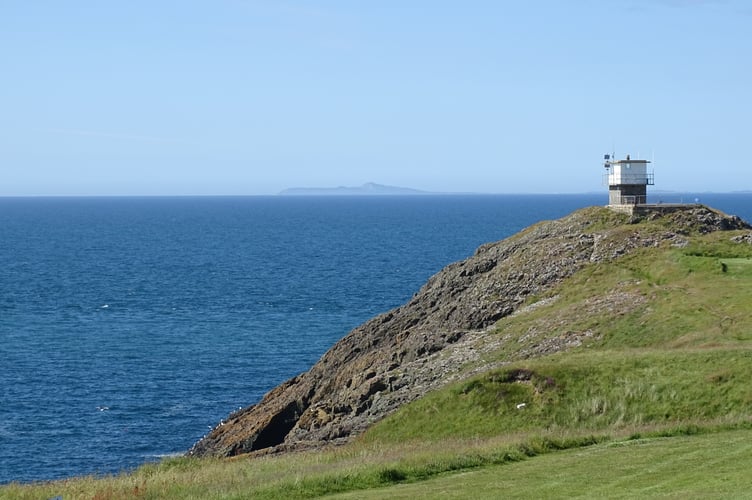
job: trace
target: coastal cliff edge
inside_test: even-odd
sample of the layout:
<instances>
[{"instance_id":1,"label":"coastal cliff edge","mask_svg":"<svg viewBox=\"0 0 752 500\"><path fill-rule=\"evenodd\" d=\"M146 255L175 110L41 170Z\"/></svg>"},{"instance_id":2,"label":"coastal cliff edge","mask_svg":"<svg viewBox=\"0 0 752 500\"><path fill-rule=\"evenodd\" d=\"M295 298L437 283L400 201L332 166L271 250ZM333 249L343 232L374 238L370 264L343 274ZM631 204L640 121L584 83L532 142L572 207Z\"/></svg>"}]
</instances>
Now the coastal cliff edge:
<instances>
[{"instance_id":1,"label":"coastal cliff edge","mask_svg":"<svg viewBox=\"0 0 752 500\"><path fill-rule=\"evenodd\" d=\"M536 304L530 300L543 294L588 265L619 258L641 248L666 246L683 247L691 235L719 231L752 229L745 221L701 205L688 205L669 213L648 213L638 216L630 216L599 207L584 208L557 220L540 222L502 241L483 245L469 258L449 265L432 277L406 304L378 316L357 327L337 343L309 370L272 389L260 402L229 415L189 450L191 456L232 456L247 453L265 453L312 448L345 442L400 407L449 382L494 367L484 363L482 353L491 347L486 331L501 319ZM541 342L533 349L518 353L522 357L533 357L570 348L583 340L574 336L566 339L551 338ZM629 300L622 300L619 307L630 308Z\"/></svg>"}]
</instances>

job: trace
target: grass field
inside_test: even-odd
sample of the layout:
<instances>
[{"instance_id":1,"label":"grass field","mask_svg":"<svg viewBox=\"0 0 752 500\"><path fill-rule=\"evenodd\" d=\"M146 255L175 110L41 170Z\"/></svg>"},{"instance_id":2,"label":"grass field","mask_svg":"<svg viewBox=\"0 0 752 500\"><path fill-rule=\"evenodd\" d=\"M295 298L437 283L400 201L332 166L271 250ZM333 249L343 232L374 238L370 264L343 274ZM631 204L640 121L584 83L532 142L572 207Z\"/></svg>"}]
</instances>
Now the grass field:
<instances>
[{"instance_id":1,"label":"grass field","mask_svg":"<svg viewBox=\"0 0 752 500\"><path fill-rule=\"evenodd\" d=\"M730 242L734 232L694 235L683 249L666 245L641 249L612 262L593 263L551 291L530 299L526 312L502 319L486 337L495 350L485 351L484 360L498 367L455 383L410 404L380 422L347 446L320 451L259 458L238 457L230 460L175 458L144 466L130 474L101 478L86 477L50 483L0 486L0 498L44 499L59 496L66 498L307 498L339 494L344 498L466 498L471 490L477 498L612 497L752 498L752 480L747 480L752 462L752 245ZM617 228L617 232L658 230L649 223ZM564 345L569 339L578 339L562 352L546 346Z\"/></svg>"},{"instance_id":2,"label":"grass field","mask_svg":"<svg viewBox=\"0 0 752 500\"><path fill-rule=\"evenodd\" d=\"M751 498L749 472L752 467L752 429L705 430L695 427L689 432L685 429L614 439L548 440L537 438L524 443L516 437L475 441L447 440L435 445L415 444L377 448L360 445L329 451L255 460L237 459L228 461L172 459L161 464L144 466L134 474L103 478L84 478L34 485L11 485L0 489L0 499L46 499L61 496L66 499L155 498L193 499L296 498L330 497L335 498L468 498L468 491L475 498L590 498L597 497L620 498Z\"/></svg>"},{"instance_id":3,"label":"grass field","mask_svg":"<svg viewBox=\"0 0 752 500\"><path fill-rule=\"evenodd\" d=\"M690 499L729 498L752 498L752 483L749 473L752 468L752 431L746 430L700 435L612 442L579 449L556 452L517 462L458 473L444 474L426 481L336 495L329 498L346 499L366 499L467 498L470 491L473 499L494 498L538 499L543 498L649 498L653 497Z\"/></svg>"}]
</instances>

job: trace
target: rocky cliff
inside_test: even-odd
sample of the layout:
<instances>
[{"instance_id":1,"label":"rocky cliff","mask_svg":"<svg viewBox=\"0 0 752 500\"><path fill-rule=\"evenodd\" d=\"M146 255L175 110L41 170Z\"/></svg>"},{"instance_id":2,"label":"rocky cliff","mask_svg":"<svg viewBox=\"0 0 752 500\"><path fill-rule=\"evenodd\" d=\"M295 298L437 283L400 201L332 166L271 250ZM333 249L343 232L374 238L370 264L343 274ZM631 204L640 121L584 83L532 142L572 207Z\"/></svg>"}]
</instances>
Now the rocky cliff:
<instances>
[{"instance_id":1,"label":"rocky cliff","mask_svg":"<svg viewBox=\"0 0 752 500\"><path fill-rule=\"evenodd\" d=\"M291 379L270 391L259 403L234 413L193 446L188 454L228 456L262 450L276 451L318 446L345 441L401 406L456 378L470 362L479 370L488 369L482 362L484 331L498 320L519 310L529 297L542 294L588 264L617 258L642 247L685 245L689 234L751 228L742 220L702 206L687 206L663 212L651 212L639 217L617 214L605 208L585 208L558 220L541 222L505 240L480 247L471 258L450 265L431 278L407 304L379 316L356 328L335 345L308 371ZM562 343L550 338L539 352L528 352L528 356L567 348L579 340L570 338Z\"/></svg>"}]
</instances>

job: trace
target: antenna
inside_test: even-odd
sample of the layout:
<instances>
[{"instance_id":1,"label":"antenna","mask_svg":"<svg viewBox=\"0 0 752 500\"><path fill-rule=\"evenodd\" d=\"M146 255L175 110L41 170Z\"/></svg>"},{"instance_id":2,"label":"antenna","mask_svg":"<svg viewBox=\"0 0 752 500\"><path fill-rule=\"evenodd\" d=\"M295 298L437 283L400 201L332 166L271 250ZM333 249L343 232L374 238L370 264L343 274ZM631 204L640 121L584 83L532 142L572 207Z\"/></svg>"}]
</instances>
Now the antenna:
<instances>
[{"instance_id":1,"label":"antenna","mask_svg":"<svg viewBox=\"0 0 752 500\"><path fill-rule=\"evenodd\" d=\"M651 168L653 176L654 176L655 163L654 156L654 148L651 148Z\"/></svg>"}]
</instances>

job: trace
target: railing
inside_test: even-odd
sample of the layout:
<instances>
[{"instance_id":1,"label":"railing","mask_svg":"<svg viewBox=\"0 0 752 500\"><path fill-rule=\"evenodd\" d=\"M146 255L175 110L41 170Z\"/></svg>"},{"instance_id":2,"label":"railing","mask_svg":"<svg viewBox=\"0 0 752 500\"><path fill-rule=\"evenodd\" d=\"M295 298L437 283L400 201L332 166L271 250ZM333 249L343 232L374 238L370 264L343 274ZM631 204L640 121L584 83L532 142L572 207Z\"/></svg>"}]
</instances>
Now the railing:
<instances>
[{"instance_id":1,"label":"railing","mask_svg":"<svg viewBox=\"0 0 752 500\"><path fill-rule=\"evenodd\" d=\"M620 197L617 204L626 205L639 205L647 203L647 197L643 195L626 195Z\"/></svg>"},{"instance_id":2,"label":"railing","mask_svg":"<svg viewBox=\"0 0 752 500\"><path fill-rule=\"evenodd\" d=\"M626 174L622 172L620 175L609 173L604 174L603 179L603 185L654 185L654 173L647 173L643 175L631 174Z\"/></svg>"}]
</instances>

